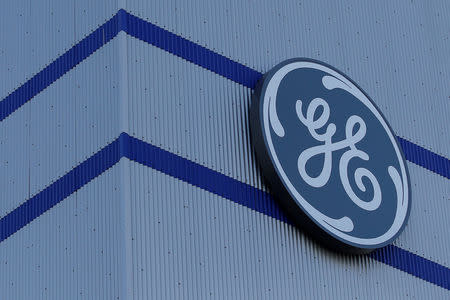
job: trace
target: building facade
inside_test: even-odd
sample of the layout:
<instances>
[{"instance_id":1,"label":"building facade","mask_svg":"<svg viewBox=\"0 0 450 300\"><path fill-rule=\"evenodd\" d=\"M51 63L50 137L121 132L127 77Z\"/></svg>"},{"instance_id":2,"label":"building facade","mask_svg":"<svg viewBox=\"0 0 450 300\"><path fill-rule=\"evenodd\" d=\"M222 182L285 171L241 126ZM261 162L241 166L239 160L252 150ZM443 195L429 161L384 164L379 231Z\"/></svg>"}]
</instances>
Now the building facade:
<instances>
[{"instance_id":1,"label":"building facade","mask_svg":"<svg viewBox=\"0 0 450 300\"><path fill-rule=\"evenodd\" d=\"M0 89L0 299L307 299L445 299L450 297L450 218L450 121L450 4L446 1L341 1L229 1L38 1L6 1L1 14L0 64L2 72ZM249 111L254 87L264 74L281 61L297 56L321 60L345 72L367 92L391 125L405 156L410 176L412 203L408 224L395 243L366 255L346 255L327 250L302 229L292 225L265 181L255 158L250 136Z\"/></svg>"}]
</instances>

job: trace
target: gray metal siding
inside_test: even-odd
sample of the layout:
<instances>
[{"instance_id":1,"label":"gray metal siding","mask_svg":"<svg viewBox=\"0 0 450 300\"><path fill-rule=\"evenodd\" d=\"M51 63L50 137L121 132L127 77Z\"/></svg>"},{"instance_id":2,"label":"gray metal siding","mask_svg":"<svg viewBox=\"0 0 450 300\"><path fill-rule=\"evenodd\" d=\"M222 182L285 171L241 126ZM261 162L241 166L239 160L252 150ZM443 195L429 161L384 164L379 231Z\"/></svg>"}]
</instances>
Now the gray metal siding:
<instances>
[{"instance_id":1,"label":"gray metal siding","mask_svg":"<svg viewBox=\"0 0 450 300\"><path fill-rule=\"evenodd\" d=\"M3 75L0 84L0 95L2 99L27 80L91 32L117 12L118 8L116 1L92 1L88 0L66 1L46 1L18 0L16 1L5 1L2 5L2 11L0 21L1 28L0 35L0 67Z\"/></svg>"},{"instance_id":2,"label":"gray metal siding","mask_svg":"<svg viewBox=\"0 0 450 300\"><path fill-rule=\"evenodd\" d=\"M449 298L448 290L366 257L346 257L329 252L292 226L122 157L120 162L20 230L0 244L0 299L86 299L233 298L244 299L353 298L358 299ZM284 59L302 56L323 60L342 70L362 86L384 113L396 134L446 157L450 157L448 116L450 87L449 3L445 1L411 2L340 2L312 1L308 2L198 1L58 1L36 2L30 1L4 2L0 20L0 68L3 72L0 88L0 100L112 16L120 8L261 72L266 71ZM0 219L116 138L123 132L266 192L249 140L248 111L252 90L121 32L116 37L0 123ZM413 198L410 221L395 245L450 268L449 237L450 180L409 162Z\"/></svg>"},{"instance_id":3,"label":"gray metal siding","mask_svg":"<svg viewBox=\"0 0 450 300\"><path fill-rule=\"evenodd\" d=\"M449 140L448 103L450 92L450 67L449 17L450 5L448 1L347 1L343 2L317 1L267 1L263 3L236 0L217 3L213 1L165 1L164 5L154 1L138 0L127 2L126 10L158 25L263 73L285 59L295 57L307 57L324 61L343 71L356 81L372 98L382 111L397 134L446 157L450 157Z\"/></svg>"},{"instance_id":4,"label":"gray metal siding","mask_svg":"<svg viewBox=\"0 0 450 300\"><path fill-rule=\"evenodd\" d=\"M114 139L120 134L119 112L120 108L119 95L119 67L116 62L119 56L118 51L118 40L113 40L95 53L76 68L68 73L13 114L4 120L1 125L2 131L0 149L2 156L2 166L5 171L0 173L0 188L5 196L0 209L0 215L3 216L32 196L33 196Z\"/></svg>"},{"instance_id":5,"label":"gray metal siding","mask_svg":"<svg viewBox=\"0 0 450 300\"><path fill-rule=\"evenodd\" d=\"M251 185L260 188L264 188L251 148L249 132L248 118L251 90L243 87L226 79L133 38L129 38L129 84L135 83L140 88L131 88L132 93L129 97L130 109L130 134L136 137ZM450 237L446 229L450 227L450 221L444 213L450 211L450 185L447 179L408 162L409 171L411 175L412 195L411 218L407 227L408 237L401 235L395 243L415 253L430 259L436 260L447 266L450 264L450 254L447 250L450 241ZM149 72L148 65L160 70L157 76Z\"/></svg>"},{"instance_id":6,"label":"gray metal siding","mask_svg":"<svg viewBox=\"0 0 450 300\"><path fill-rule=\"evenodd\" d=\"M123 235L124 220L121 208L121 166L117 165L94 180L34 221L22 230L3 242L0 247L0 283L1 299L119 299L125 299L123 275L125 270L123 241L119 238Z\"/></svg>"},{"instance_id":7,"label":"gray metal siding","mask_svg":"<svg viewBox=\"0 0 450 300\"><path fill-rule=\"evenodd\" d=\"M142 165L133 162L130 166L132 219L133 279L134 299L331 299L445 299L449 295L448 291L405 273L365 257L346 257L332 253L320 247L298 229L208 192L202 190Z\"/></svg>"}]
</instances>

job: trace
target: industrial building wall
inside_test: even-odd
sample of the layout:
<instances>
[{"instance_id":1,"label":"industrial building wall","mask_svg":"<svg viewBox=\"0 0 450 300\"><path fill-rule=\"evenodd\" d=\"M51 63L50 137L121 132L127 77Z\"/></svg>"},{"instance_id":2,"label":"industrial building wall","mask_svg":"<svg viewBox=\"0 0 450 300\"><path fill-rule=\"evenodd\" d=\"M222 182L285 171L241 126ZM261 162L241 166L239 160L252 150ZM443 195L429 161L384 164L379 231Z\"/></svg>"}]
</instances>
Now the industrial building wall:
<instances>
[{"instance_id":1,"label":"industrial building wall","mask_svg":"<svg viewBox=\"0 0 450 300\"><path fill-rule=\"evenodd\" d=\"M313 1L237 1L216 3L212 1L46 1L16 1L5 4L0 20L0 67L3 75L0 84L0 282L1 299L86 299L221 298L259 299L338 298L448 298L450 286L449 221L450 96L450 5L445 1L417 2ZM254 81L280 61L293 57L307 57L322 60L344 71L368 93L386 117L397 136L413 143L415 150L407 153L413 203L409 223L394 245L367 256L343 256L324 249L299 228L292 226L271 196L255 160L249 137L248 113Z\"/></svg>"}]
</instances>

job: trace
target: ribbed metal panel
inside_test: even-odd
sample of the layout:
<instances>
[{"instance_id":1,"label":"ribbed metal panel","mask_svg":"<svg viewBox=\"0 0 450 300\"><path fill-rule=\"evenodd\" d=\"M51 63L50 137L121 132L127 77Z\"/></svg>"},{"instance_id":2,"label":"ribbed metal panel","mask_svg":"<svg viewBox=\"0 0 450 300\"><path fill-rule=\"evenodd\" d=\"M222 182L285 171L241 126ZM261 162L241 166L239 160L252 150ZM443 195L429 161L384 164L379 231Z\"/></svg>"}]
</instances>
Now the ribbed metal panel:
<instances>
[{"instance_id":1,"label":"ribbed metal panel","mask_svg":"<svg viewBox=\"0 0 450 300\"><path fill-rule=\"evenodd\" d=\"M81 65L79 70L71 71L55 85L51 86L44 92L38 95L15 114L2 121L0 140L1 165L3 170L0 174L0 187L3 196L0 208L0 217L8 212L55 180L118 135L118 125L111 116L111 112L119 110L117 105L109 105L118 99L113 89L118 86L116 64L118 55L112 43L105 52L88 59L93 62ZM3 75L0 84L0 94L2 99L64 52L117 12L117 5L112 3L106 5L90 1L79 1L71 4L51 1L36 3L32 1L16 1L5 3L1 19L2 27L10 30L1 30L0 65Z\"/></svg>"},{"instance_id":2,"label":"ribbed metal panel","mask_svg":"<svg viewBox=\"0 0 450 300\"><path fill-rule=\"evenodd\" d=\"M211 168L232 177L262 189L260 172L256 170L253 161L253 152L249 143L248 111L251 95L251 90L192 64L175 56L128 36L129 110L130 134L169 151Z\"/></svg>"},{"instance_id":3,"label":"ribbed metal panel","mask_svg":"<svg viewBox=\"0 0 450 300\"><path fill-rule=\"evenodd\" d=\"M250 1L191 1L187 2L165 1L163 6L157 2L138 0L127 2L126 10L158 25L259 71L265 72L284 59L295 57L308 57L325 61L343 71L356 81L373 99L387 118L397 134L450 158L449 140L448 101L450 76L449 59L450 47L448 30L450 26L449 1L412 2L408 1L353 1L344 3L324 1L292 1L255 3Z\"/></svg>"},{"instance_id":4,"label":"ribbed metal panel","mask_svg":"<svg viewBox=\"0 0 450 300\"><path fill-rule=\"evenodd\" d=\"M250 89L121 32L90 56L0 122L0 219L115 139L114 155L120 162L47 211L0 243L0 299L119 299L236 298L240 299L357 298L422 298L442 299L450 297L448 290L365 256L355 257L337 255L324 249L299 230L281 221L164 174L123 157L131 157L127 147L131 140L125 133L175 154L180 158L166 163L192 161L267 192L249 142L248 113L252 93ZM116 13L119 7L263 73L285 58L304 56L323 60L339 68L357 81L380 107L397 134L449 158L448 100L450 72L449 11L448 2L369 2L335 3L317 1L306 3L293 1L258 3L237 1L216 3L208 1L114 1L34 2L30 0L6 3L0 19L0 67L4 73L0 86L0 95L2 99ZM408 162L413 199L410 222L395 245L445 266L450 268L449 235L450 185L448 179ZM402 265L412 264L395 257ZM100 167L89 165L98 172Z\"/></svg>"},{"instance_id":5,"label":"ribbed metal panel","mask_svg":"<svg viewBox=\"0 0 450 300\"><path fill-rule=\"evenodd\" d=\"M118 90L119 90L118 40L113 40L64 76L3 121L1 125L2 131L0 149L2 156L2 162L5 172L0 172L0 187L5 196L0 207L0 217L4 215L32 196L36 194L54 181L117 137L120 133L119 113L120 107Z\"/></svg>"},{"instance_id":6,"label":"ribbed metal panel","mask_svg":"<svg viewBox=\"0 0 450 300\"><path fill-rule=\"evenodd\" d=\"M0 129L0 166L1 170L0 175L0 185L1 195L0 216L2 217L15 207L21 202L25 200L29 197L29 158L30 154L29 139L29 132L30 128L29 124L30 106L23 108L22 112L7 121L2 122ZM19 153L20 159L17 158Z\"/></svg>"},{"instance_id":7,"label":"ribbed metal panel","mask_svg":"<svg viewBox=\"0 0 450 300\"><path fill-rule=\"evenodd\" d=\"M124 299L123 293L124 288L123 277L125 268L124 260L123 233L124 221L121 206L121 165L116 165L107 172L86 185L80 190L63 201L14 235L3 242L0 247L0 287L2 299Z\"/></svg>"},{"instance_id":8,"label":"ribbed metal panel","mask_svg":"<svg viewBox=\"0 0 450 300\"><path fill-rule=\"evenodd\" d=\"M92 1L88 0L72 1L45 1L19 0L2 3L2 9L0 21L1 27L0 36L1 40L0 49L0 67L3 76L0 85L0 98L2 99L27 80L58 57L116 13L118 9L116 1Z\"/></svg>"},{"instance_id":9,"label":"ribbed metal panel","mask_svg":"<svg viewBox=\"0 0 450 300\"><path fill-rule=\"evenodd\" d=\"M0 299L125 299L125 284L123 280L125 272L125 248L123 244L124 217L120 191L122 177L119 165L103 176L96 179L5 241L0 246ZM0 124L0 191L0 218L45 188L120 134L119 113L119 74L117 41L112 41L35 97ZM0 66L3 75L0 84L0 98L2 99L117 12L117 4L97 1L78 1L71 3L55 1L17 1L4 3L0 19L1 23Z\"/></svg>"},{"instance_id":10,"label":"ribbed metal panel","mask_svg":"<svg viewBox=\"0 0 450 300\"><path fill-rule=\"evenodd\" d=\"M447 216L450 211L450 184L448 179L423 170L422 168L411 163L407 163L410 175L412 195L412 207L410 213L410 220L404 231L394 243L396 245L439 263L450 268L450 252L448 251L450 243L450 236L449 232L450 224L450 218Z\"/></svg>"},{"instance_id":11,"label":"ribbed metal panel","mask_svg":"<svg viewBox=\"0 0 450 300\"><path fill-rule=\"evenodd\" d=\"M403 298L440 299L448 297L448 291L385 265L361 256L349 257L334 254L319 247L298 230L291 226L251 210L136 163L132 163L130 172L132 217L133 281L134 299L304 299L399 299Z\"/></svg>"},{"instance_id":12,"label":"ribbed metal panel","mask_svg":"<svg viewBox=\"0 0 450 300\"><path fill-rule=\"evenodd\" d=\"M161 50L129 37L129 73L130 94L129 98L130 108L130 134L158 146L258 188L265 189L251 149L248 122L248 111L250 100L250 90ZM450 224L444 212L450 211L450 203L447 198L450 193L450 185L447 179L409 163L413 190L412 199L411 219L407 227L410 234L406 237L401 236L397 243L410 251L430 259L435 259L445 265L450 266L450 255L447 249L450 239L446 229ZM155 77L153 69L159 70ZM150 73L148 66L152 66Z\"/></svg>"}]
</instances>

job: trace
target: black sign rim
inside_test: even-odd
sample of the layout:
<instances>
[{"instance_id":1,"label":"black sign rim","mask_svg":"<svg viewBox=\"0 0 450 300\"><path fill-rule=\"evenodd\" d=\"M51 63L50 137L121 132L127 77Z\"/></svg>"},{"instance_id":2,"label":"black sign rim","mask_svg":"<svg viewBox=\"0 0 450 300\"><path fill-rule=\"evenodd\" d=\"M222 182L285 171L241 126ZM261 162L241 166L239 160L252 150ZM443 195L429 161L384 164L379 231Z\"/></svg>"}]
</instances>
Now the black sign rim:
<instances>
[{"instance_id":1,"label":"black sign rim","mask_svg":"<svg viewBox=\"0 0 450 300\"><path fill-rule=\"evenodd\" d=\"M409 172L403 152L390 125L378 107L374 102L362 88L344 73L329 64L317 60L306 58L292 58L279 63L263 76L258 82L254 90L252 97L252 103L250 109L250 124L252 143L257 159L262 170L264 177L268 182L275 197L293 222L302 229L305 229L310 236L330 248L342 252L361 254L367 253L392 243L403 231L408 222L411 208L411 188ZM264 93L270 80L277 71L284 66L295 62L309 62L321 65L336 72L348 80L364 94L377 111L394 137L394 141L399 150L401 157L401 162L405 169L408 192L408 207L402 224L395 234L387 240L381 243L374 245L367 245L354 243L346 240L330 232L315 220L315 218L309 215L307 211L296 202L291 192L285 185L278 170L274 164L274 159L268 150L268 144L266 136L263 134L264 130L263 117L263 105Z\"/></svg>"}]
</instances>

